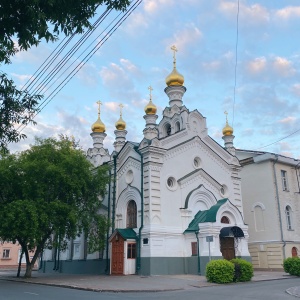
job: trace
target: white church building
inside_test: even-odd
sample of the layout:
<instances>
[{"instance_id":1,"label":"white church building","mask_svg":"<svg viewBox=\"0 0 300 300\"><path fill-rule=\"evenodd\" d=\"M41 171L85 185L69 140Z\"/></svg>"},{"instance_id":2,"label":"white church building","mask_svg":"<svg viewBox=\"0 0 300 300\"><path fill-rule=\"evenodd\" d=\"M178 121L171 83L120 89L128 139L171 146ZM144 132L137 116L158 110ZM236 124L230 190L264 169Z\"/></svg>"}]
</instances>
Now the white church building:
<instances>
[{"instance_id":1,"label":"white church building","mask_svg":"<svg viewBox=\"0 0 300 300\"><path fill-rule=\"evenodd\" d=\"M156 275L161 274L204 274L207 262L212 259L241 257L250 261L248 246L248 226L244 223L241 187L241 166L235 154L233 130L228 124L227 119L223 132L225 147L221 146L208 135L205 117L196 109L191 110L184 105L184 96L186 89L183 76L177 71L174 46L174 55L173 70L166 79L166 106L159 121L150 88L149 104L145 107L145 126L142 130L144 137L139 143L126 140L126 124L122 117L122 111L116 124L114 150L111 154L102 146L106 136L105 127L100 118L100 102L97 121L92 125L93 148L87 150L87 158L96 166L108 163L111 167L111 180L106 197L103 202L105 212L111 220L111 227L107 237L107 246L102 255L86 253L84 242L81 238L70 242L69 250L61 254L59 271L78 273L82 272L91 273ZM49 249L44 255L45 262L43 270L48 271L53 268L52 254Z\"/></svg>"}]
</instances>

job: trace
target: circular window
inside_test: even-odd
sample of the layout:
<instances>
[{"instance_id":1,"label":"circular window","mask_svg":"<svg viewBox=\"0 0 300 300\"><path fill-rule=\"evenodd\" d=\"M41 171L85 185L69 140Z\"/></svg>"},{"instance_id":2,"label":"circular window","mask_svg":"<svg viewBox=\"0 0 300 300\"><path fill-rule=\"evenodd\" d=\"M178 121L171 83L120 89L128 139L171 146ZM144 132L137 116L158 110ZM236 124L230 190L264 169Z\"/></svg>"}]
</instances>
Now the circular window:
<instances>
[{"instance_id":1,"label":"circular window","mask_svg":"<svg viewBox=\"0 0 300 300\"><path fill-rule=\"evenodd\" d=\"M222 185L221 189L220 187L220 192L221 196L226 197L227 195L227 190L228 190L226 185Z\"/></svg>"},{"instance_id":2,"label":"circular window","mask_svg":"<svg viewBox=\"0 0 300 300\"><path fill-rule=\"evenodd\" d=\"M132 182L134 178L133 172L132 170L128 170L125 177L126 183L128 184L132 183Z\"/></svg>"},{"instance_id":3,"label":"circular window","mask_svg":"<svg viewBox=\"0 0 300 300\"><path fill-rule=\"evenodd\" d=\"M193 161L193 165L196 169L199 168L200 168L201 160L199 157L195 157Z\"/></svg>"},{"instance_id":4,"label":"circular window","mask_svg":"<svg viewBox=\"0 0 300 300\"><path fill-rule=\"evenodd\" d=\"M177 182L175 178L173 177L168 177L167 181L166 184L167 182L167 187L171 190L175 190L177 187Z\"/></svg>"}]
</instances>

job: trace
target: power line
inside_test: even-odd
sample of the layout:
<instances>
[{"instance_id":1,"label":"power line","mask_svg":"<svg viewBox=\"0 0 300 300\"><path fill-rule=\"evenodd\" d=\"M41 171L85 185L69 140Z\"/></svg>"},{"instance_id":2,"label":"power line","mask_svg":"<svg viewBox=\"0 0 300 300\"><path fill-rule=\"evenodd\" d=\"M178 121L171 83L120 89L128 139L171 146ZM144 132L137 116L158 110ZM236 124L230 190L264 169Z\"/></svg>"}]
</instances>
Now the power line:
<instances>
[{"instance_id":1,"label":"power line","mask_svg":"<svg viewBox=\"0 0 300 300\"><path fill-rule=\"evenodd\" d=\"M274 142L264 146L260 147L254 150L257 150L268 147L277 143L297 133L298 132L300 132L300 129L297 130L290 134Z\"/></svg>"},{"instance_id":2,"label":"power line","mask_svg":"<svg viewBox=\"0 0 300 300\"><path fill-rule=\"evenodd\" d=\"M237 69L238 45L239 27L239 0L237 2L237 9L236 26L236 42L235 53L236 51L235 60L235 68L234 85L234 93L233 106L232 123L232 127L234 127L235 108L236 95L236 91L237 73Z\"/></svg>"},{"instance_id":3,"label":"power line","mask_svg":"<svg viewBox=\"0 0 300 300\"><path fill-rule=\"evenodd\" d=\"M67 84L79 71L89 60L100 48L108 39L122 24L140 4L143 0L137 0L125 13L107 33L93 48L83 59L66 77L50 94L39 106L38 108L40 108L37 113L32 116L32 120L33 119L50 103L53 99ZM24 124L22 129L22 125L20 125L18 129L20 133L21 132L28 126ZM113 23L111 22L101 34ZM120 13L117 17L117 19L120 15ZM113 21L117 20L115 18ZM87 50L86 48L85 51Z\"/></svg>"}]
</instances>

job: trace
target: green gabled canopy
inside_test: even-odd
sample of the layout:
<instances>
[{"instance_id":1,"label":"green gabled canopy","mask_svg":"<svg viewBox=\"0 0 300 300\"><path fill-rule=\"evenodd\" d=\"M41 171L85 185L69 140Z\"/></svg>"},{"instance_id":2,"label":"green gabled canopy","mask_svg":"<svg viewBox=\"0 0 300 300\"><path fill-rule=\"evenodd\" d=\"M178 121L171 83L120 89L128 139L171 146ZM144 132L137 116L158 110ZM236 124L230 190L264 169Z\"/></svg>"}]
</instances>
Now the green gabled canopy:
<instances>
[{"instance_id":1,"label":"green gabled canopy","mask_svg":"<svg viewBox=\"0 0 300 300\"><path fill-rule=\"evenodd\" d=\"M115 229L115 230L111 236L109 240L111 240L118 232L124 240L133 239L137 239L137 236L135 231L131 228L127 228L123 229Z\"/></svg>"},{"instance_id":2,"label":"green gabled canopy","mask_svg":"<svg viewBox=\"0 0 300 300\"><path fill-rule=\"evenodd\" d=\"M200 211L196 214L194 218L191 222L188 227L184 232L185 233L195 232L199 230L199 226L198 225L199 223L212 222L216 222L216 215L219 209L228 199L226 198L220 200L208 210Z\"/></svg>"}]
</instances>

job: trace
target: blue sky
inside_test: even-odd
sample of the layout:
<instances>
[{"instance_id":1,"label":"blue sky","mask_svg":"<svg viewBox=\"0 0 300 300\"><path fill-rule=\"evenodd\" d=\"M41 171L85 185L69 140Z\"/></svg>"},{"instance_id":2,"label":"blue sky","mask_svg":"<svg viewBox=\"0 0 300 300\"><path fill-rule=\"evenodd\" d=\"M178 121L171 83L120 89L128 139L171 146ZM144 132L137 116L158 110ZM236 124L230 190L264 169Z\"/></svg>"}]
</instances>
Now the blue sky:
<instances>
[{"instance_id":1,"label":"blue sky","mask_svg":"<svg viewBox=\"0 0 300 300\"><path fill-rule=\"evenodd\" d=\"M204 0L144 0L140 5L89 61L36 117L37 125L25 127L24 132L29 138L17 144L10 144L10 150L15 151L26 149L33 140L34 136L47 137L60 134L74 135L84 149L92 148L91 126L97 119L97 100L104 102L101 108L101 119L105 123L107 136L104 142L105 148L113 149L115 123L119 117L119 103L124 105L123 118L127 123L127 139L136 142L141 141L145 122L143 118L145 106L149 99L148 85L153 87L153 101L158 107L159 120L161 119L162 109L168 105L168 98L164 92L165 78L172 70L172 52L170 48L174 43L178 49L177 56L177 69L185 78L184 84L187 90L182 102L191 110L198 109L207 119L207 125L210 136L223 146L222 129L225 124L224 110L228 111L229 122L234 128L234 145L238 148L269 151L293 157L300 158L299 132L277 143L273 143L300 129L299 115L300 83L300 4L298 0L275 1L260 1L240 0L239 5L236 93L234 102L235 61L236 57L237 7L238 1ZM21 87L37 69L59 42L49 44L43 43L27 52L19 52L13 59L12 65L1 67ZM117 13L110 15L101 28L97 29L98 34ZM78 62L78 54L72 59ZM98 15L102 13L103 8L99 8Z\"/></svg>"}]
</instances>

